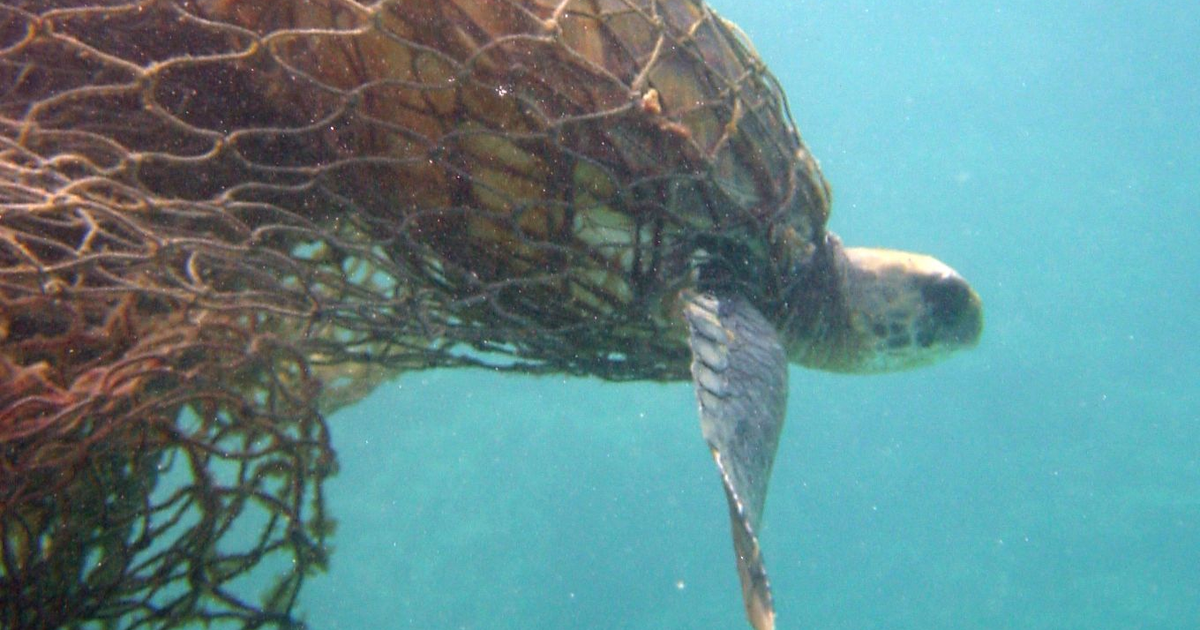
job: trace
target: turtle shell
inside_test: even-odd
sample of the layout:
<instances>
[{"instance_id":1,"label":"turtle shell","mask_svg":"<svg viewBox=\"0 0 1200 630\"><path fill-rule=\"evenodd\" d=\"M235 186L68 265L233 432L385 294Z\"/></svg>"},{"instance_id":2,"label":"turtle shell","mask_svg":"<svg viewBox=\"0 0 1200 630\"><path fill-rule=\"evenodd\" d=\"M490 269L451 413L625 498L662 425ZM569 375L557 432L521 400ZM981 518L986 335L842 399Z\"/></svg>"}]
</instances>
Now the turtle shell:
<instances>
[{"instance_id":1,"label":"turtle shell","mask_svg":"<svg viewBox=\"0 0 1200 630\"><path fill-rule=\"evenodd\" d=\"M780 88L739 32L697 0L394 0L367 5L347 0L205 0L108 5L87 0L25 0L3 10L5 134L37 164L54 166L38 190L73 190L107 211L88 220L101 227L87 242L120 259L98 258L88 249L33 251L33 268L67 260L104 272L50 280L91 290L142 287L196 307L279 315L271 325L320 347L309 355L346 373L369 363L394 370L471 361L522 369L593 374L609 378L686 378L688 357L676 297L703 261L717 261L764 314L777 320L784 308L782 281L822 237L829 206L826 185L791 123ZM64 241L80 243L82 225L57 232Z\"/></svg>"},{"instance_id":2,"label":"turtle shell","mask_svg":"<svg viewBox=\"0 0 1200 630\"><path fill-rule=\"evenodd\" d=\"M789 120L781 91L737 31L694 0L229 0L11 0L0 4L0 525L6 533L0 617L22 627L58 627L90 622L179 627L236 619L251 627L284 623L304 576L324 562L322 541L329 531L318 486L334 469L323 412L353 401L401 370L464 364L628 378L687 378L688 354L674 300L702 262L718 264L767 317L779 318L787 290L781 284L821 240L828 209L826 186ZM265 557L287 568L261 607L223 593ZM254 549L219 544L239 524L260 528ZM158 479L181 476L175 491L158 493Z\"/></svg>"},{"instance_id":3,"label":"turtle shell","mask_svg":"<svg viewBox=\"0 0 1200 630\"><path fill-rule=\"evenodd\" d=\"M387 256L402 261L415 286L435 286L454 302L450 318L479 332L479 344L562 370L631 378L684 376L687 358L675 299L681 287L694 283L691 271L703 255L722 257L765 312L777 312L779 267L807 254L803 245L820 238L829 211L825 184L791 124L780 89L739 32L700 2L688 0L507 0L396 1L367 8L334 0L300 3L215 1L205 7L207 16L253 30L265 70L256 81L275 107L303 116L292 124L323 125L324 181L358 206L356 219L395 238Z\"/></svg>"}]
</instances>

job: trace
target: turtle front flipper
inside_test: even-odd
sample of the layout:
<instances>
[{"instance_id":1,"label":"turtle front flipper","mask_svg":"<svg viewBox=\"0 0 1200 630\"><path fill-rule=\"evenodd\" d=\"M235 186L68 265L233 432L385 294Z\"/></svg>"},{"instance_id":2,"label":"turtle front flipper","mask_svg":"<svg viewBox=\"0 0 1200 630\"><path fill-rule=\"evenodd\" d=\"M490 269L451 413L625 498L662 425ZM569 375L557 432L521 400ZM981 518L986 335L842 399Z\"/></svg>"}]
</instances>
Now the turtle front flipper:
<instances>
[{"instance_id":1,"label":"turtle front flipper","mask_svg":"<svg viewBox=\"0 0 1200 630\"><path fill-rule=\"evenodd\" d=\"M689 325L693 380L698 397L702 431L721 474L729 506L734 545L747 615L755 630L771 630L774 626L774 612L770 588L757 536L774 457L785 414L787 391L787 358L772 325L746 300L736 295L718 297L710 294L693 295L687 297L684 315Z\"/></svg>"}]
</instances>

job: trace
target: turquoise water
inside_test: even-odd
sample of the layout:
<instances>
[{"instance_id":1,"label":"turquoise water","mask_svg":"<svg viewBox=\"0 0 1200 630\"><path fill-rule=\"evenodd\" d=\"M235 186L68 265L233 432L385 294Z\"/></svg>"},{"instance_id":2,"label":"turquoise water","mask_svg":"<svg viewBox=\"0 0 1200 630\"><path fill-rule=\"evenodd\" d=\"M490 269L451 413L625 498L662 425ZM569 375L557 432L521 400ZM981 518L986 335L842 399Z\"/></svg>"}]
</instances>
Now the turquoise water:
<instances>
[{"instance_id":1,"label":"turquoise water","mask_svg":"<svg viewBox=\"0 0 1200 630\"><path fill-rule=\"evenodd\" d=\"M836 191L832 228L848 242L934 252L968 277L985 300L987 327L980 348L934 368L892 376L846 377L792 369L789 423L781 444L762 536L782 629L969 628L1075 629L1200 628L1200 242L1200 5L1193 0L1146 3L871 1L723 0L713 5L745 28L789 93L794 116ZM340 522L330 573L311 582L302 605L315 628L745 628L720 484L698 430L691 385L616 384L459 371L409 374L331 420L343 470L328 489Z\"/></svg>"}]
</instances>

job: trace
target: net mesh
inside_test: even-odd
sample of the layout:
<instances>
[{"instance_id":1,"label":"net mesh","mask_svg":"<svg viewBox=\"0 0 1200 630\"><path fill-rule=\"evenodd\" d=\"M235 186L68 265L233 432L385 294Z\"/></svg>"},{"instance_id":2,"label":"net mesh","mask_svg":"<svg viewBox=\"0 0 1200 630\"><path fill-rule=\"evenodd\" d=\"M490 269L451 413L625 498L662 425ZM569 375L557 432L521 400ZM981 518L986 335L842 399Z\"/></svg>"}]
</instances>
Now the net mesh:
<instances>
[{"instance_id":1,"label":"net mesh","mask_svg":"<svg viewBox=\"0 0 1200 630\"><path fill-rule=\"evenodd\" d=\"M778 88L741 37L700 3L687 0L400 0L367 4L343 0L14 0L0 6L0 580L0 625L7 627L173 627L203 621L248 627L293 625L296 595L305 576L323 566L330 524L320 486L336 467L323 416L404 370L456 365L587 374L613 379L685 377L688 363L672 297L690 281L698 251L721 251L753 270L789 264L772 242L811 243L826 221L828 191L790 123ZM758 277L745 279L764 304L781 301L782 289Z\"/></svg>"}]
</instances>

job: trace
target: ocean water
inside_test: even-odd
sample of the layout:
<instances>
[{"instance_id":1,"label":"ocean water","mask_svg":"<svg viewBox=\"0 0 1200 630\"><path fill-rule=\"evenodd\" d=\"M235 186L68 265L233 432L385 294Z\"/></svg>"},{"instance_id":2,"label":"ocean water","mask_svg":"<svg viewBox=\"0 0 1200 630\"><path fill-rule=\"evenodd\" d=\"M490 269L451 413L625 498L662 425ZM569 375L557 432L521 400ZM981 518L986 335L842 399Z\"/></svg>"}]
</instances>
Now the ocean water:
<instances>
[{"instance_id":1,"label":"ocean water","mask_svg":"<svg viewBox=\"0 0 1200 630\"><path fill-rule=\"evenodd\" d=\"M744 28L788 92L794 117L834 188L832 228L849 244L882 245L935 253L969 278L986 302L986 329L980 348L932 368L881 377L836 376L792 368L788 425L780 447L761 537L782 629L1200 629L1200 100L1200 5L1192 0L1144 2L872 0L715 0L713 6ZM313 628L520 629L538 628L745 629L722 490L699 432L691 385L628 384L459 370L410 373L330 420L343 471L329 486L331 508L340 522L330 573L311 580L300 604Z\"/></svg>"}]
</instances>

